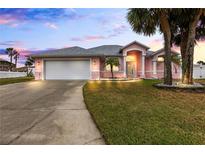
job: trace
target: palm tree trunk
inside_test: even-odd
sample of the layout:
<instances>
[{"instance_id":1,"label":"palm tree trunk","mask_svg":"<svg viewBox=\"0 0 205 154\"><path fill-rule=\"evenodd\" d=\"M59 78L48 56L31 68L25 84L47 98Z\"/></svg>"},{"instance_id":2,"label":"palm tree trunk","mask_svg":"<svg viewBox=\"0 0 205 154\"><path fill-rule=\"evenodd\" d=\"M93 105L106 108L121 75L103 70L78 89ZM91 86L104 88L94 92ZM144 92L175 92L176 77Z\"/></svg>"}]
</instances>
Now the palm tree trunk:
<instances>
[{"instance_id":1,"label":"palm tree trunk","mask_svg":"<svg viewBox=\"0 0 205 154\"><path fill-rule=\"evenodd\" d=\"M111 70L112 80L114 77L113 70L113 66L111 64L110 68L111 66Z\"/></svg>"},{"instance_id":2,"label":"palm tree trunk","mask_svg":"<svg viewBox=\"0 0 205 154\"><path fill-rule=\"evenodd\" d=\"M189 45L188 42L185 48L186 49L181 49L184 50L185 54L184 52L184 56L182 56L182 83L185 84L193 84L193 64L194 48L194 39L190 37L188 39ZM188 49L187 47L188 45Z\"/></svg>"},{"instance_id":3,"label":"palm tree trunk","mask_svg":"<svg viewBox=\"0 0 205 154\"><path fill-rule=\"evenodd\" d=\"M17 69L17 58L15 58L15 66Z\"/></svg>"},{"instance_id":4,"label":"palm tree trunk","mask_svg":"<svg viewBox=\"0 0 205 154\"><path fill-rule=\"evenodd\" d=\"M196 13L194 18L192 22L190 22L188 29L189 30L187 34L188 35L182 35L182 41L180 47L181 47L182 63L182 83L185 84L193 84L193 64L194 48L194 44L196 32L196 27L202 12L202 11L200 8L197 13Z\"/></svg>"},{"instance_id":5,"label":"palm tree trunk","mask_svg":"<svg viewBox=\"0 0 205 154\"><path fill-rule=\"evenodd\" d=\"M11 53L10 58L10 71L12 71L12 63L13 57Z\"/></svg>"},{"instance_id":6,"label":"palm tree trunk","mask_svg":"<svg viewBox=\"0 0 205 154\"><path fill-rule=\"evenodd\" d=\"M163 32L164 38L164 48L165 52L164 61L164 84L171 85L172 85L172 75L171 58L171 32L169 22L165 14L165 13L162 12L160 15L160 19L161 27Z\"/></svg>"}]
</instances>

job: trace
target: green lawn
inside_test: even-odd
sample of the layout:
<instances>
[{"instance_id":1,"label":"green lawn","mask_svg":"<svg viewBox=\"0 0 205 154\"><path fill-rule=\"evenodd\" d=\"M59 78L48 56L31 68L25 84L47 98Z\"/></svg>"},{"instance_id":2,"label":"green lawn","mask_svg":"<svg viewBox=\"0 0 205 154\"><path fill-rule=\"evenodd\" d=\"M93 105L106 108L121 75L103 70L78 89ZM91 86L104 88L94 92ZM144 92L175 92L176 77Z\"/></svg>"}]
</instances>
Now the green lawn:
<instances>
[{"instance_id":1,"label":"green lawn","mask_svg":"<svg viewBox=\"0 0 205 154\"><path fill-rule=\"evenodd\" d=\"M89 81L84 87L84 97L86 104L103 136L108 144L205 144L205 93L194 93L182 92L158 89L152 86L153 83L160 82L156 80L141 80L143 81L128 82ZM201 81L205 83L202 79Z\"/></svg>"},{"instance_id":2,"label":"green lawn","mask_svg":"<svg viewBox=\"0 0 205 154\"><path fill-rule=\"evenodd\" d=\"M0 85L2 85L16 83L28 81L30 81L34 79L33 77L19 77L15 78L6 78L0 79Z\"/></svg>"}]
</instances>

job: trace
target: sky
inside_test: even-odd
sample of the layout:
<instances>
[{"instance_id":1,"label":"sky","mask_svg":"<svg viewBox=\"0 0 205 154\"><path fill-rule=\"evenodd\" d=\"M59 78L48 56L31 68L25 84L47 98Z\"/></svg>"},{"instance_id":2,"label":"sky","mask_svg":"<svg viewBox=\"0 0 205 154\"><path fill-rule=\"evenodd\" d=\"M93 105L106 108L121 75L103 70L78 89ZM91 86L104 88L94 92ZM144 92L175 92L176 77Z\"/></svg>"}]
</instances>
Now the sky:
<instances>
[{"instance_id":1,"label":"sky","mask_svg":"<svg viewBox=\"0 0 205 154\"><path fill-rule=\"evenodd\" d=\"M103 45L125 45L135 40L136 40L150 47L150 50L154 51L163 47L163 39L161 33L156 33L155 35L148 37L136 33L132 31L131 27L127 21L126 16L128 9L75 9L69 8L67 9L0 9L0 58L8 60L8 57L5 53L5 48L12 47L19 51L21 55L19 60L18 67L23 66L25 61L25 56L41 52L47 50L78 46L88 48ZM196 63L199 60L205 60L205 41L203 42L198 42L195 48L195 55L194 59Z\"/></svg>"}]
</instances>

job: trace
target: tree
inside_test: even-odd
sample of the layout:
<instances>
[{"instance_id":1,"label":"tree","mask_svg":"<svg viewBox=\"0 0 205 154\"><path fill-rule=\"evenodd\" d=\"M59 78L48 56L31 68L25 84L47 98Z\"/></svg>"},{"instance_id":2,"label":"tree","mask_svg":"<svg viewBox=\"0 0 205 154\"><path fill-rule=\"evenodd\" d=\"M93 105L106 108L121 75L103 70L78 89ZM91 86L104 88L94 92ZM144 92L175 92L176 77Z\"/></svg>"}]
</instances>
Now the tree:
<instances>
[{"instance_id":1,"label":"tree","mask_svg":"<svg viewBox=\"0 0 205 154\"><path fill-rule=\"evenodd\" d=\"M29 74L29 69L34 63L34 59L31 57L27 57L27 59L25 63L25 65L27 68L27 77Z\"/></svg>"},{"instance_id":2,"label":"tree","mask_svg":"<svg viewBox=\"0 0 205 154\"><path fill-rule=\"evenodd\" d=\"M6 48L6 55L7 53L10 58L10 71L12 71L12 64L14 53L14 48Z\"/></svg>"},{"instance_id":3,"label":"tree","mask_svg":"<svg viewBox=\"0 0 205 154\"><path fill-rule=\"evenodd\" d=\"M15 67L17 67L17 62L20 56L20 53L18 51L14 50L14 57L15 63Z\"/></svg>"},{"instance_id":4,"label":"tree","mask_svg":"<svg viewBox=\"0 0 205 154\"><path fill-rule=\"evenodd\" d=\"M205 62L200 60L201 61L196 62L199 64L205 65Z\"/></svg>"},{"instance_id":5,"label":"tree","mask_svg":"<svg viewBox=\"0 0 205 154\"><path fill-rule=\"evenodd\" d=\"M116 57L109 57L107 58L106 59L105 64L110 66L110 69L111 73L113 79L114 77L113 70L113 66L119 66L120 64L119 63L119 59Z\"/></svg>"},{"instance_id":6,"label":"tree","mask_svg":"<svg viewBox=\"0 0 205 154\"><path fill-rule=\"evenodd\" d=\"M179 65L181 65L181 57L177 55L172 55L171 57L171 61L176 64Z\"/></svg>"},{"instance_id":7,"label":"tree","mask_svg":"<svg viewBox=\"0 0 205 154\"><path fill-rule=\"evenodd\" d=\"M172 26L173 32L172 41L175 45L180 46L180 48L182 59L182 83L187 84L193 84L193 63L194 47L196 43L197 40L199 40L205 36L205 24L204 9L174 9L172 13L172 21L173 25ZM180 16L181 18L178 17Z\"/></svg>"},{"instance_id":8,"label":"tree","mask_svg":"<svg viewBox=\"0 0 205 154\"><path fill-rule=\"evenodd\" d=\"M137 33L142 33L147 36L154 35L157 31L158 28L163 34L164 40L165 55L164 58L164 65L165 63L164 72L164 84L171 85L172 83L172 77L171 58L171 29L169 20L169 16L171 9L129 9L129 11L127 15L127 18L132 27L133 31L134 31Z\"/></svg>"}]
</instances>

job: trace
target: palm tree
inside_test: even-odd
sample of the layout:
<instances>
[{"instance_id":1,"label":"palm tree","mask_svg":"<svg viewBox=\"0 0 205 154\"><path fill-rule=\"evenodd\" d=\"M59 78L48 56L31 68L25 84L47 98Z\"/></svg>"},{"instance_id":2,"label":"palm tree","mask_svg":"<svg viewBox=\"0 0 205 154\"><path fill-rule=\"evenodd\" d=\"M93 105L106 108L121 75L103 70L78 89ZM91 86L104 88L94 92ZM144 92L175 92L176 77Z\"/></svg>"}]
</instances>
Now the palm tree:
<instances>
[{"instance_id":1,"label":"palm tree","mask_svg":"<svg viewBox=\"0 0 205 154\"><path fill-rule=\"evenodd\" d=\"M141 33L147 36L154 35L157 31L158 28L163 34L164 40L165 55L164 58L165 67L164 68L164 84L171 85L172 83L172 78L171 59L171 29L169 19L169 15L171 11L171 9L129 9L129 11L127 15L127 18L132 27L133 31L134 31L137 33Z\"/></svg>"},{"instance_id":2,"label":"palm tree","mask_svg":"<svg viewBox=\"0 0 205 154\"><path fill-rule=\"evenodd\" d=\"M187 84L193 84L193 63L194 47L196 43L196 41L204 38L205 36L205 19L204 12L205 14L205 9L173 9L172 15L173 27L173 33L172 40L175 45L180 46L180 48L182 59L182 83Z\"/></svg>"},{"instance_id":3,"label":"palm tree","mask_svg":"<svg viewBox=\"0 0 205 154\"><path fill-rule=\"evenodd\" d=\"M17 67L17 62L20 56L20 53L15 50L14 51L14 57L15 63L15 67Z\"/></svg>"},{"instance_id":4,"label":"palm tree","mask_svg":"<svg viewBox=\"0 0 205 154\"><path fill-rule=\"evenodd\" d=\"M113 70L113 66L119 66L120 64L119 63L119 59L116 57L108 57L110 58L106 58L105 64L110 66L110 69L111 73L113 79L114 77Z\"/></svg>"},{"instance_id":5,"label":"palm tree","mask_svg":"<svg viewBox=\"0 0 205 154\"><path fill-rule=\"evenodd\" d=\"M14 48L6 48L6 55L7 53L10 58L10 71L12 71L12 64L14 53Z\"/></svg>"},{"instance_id":6,"label":"palm tree","mask_svg":"<svg viewBox=\"0 0 205 154\"><path fill-rule=\"evenodd\" d=\"M31 57L27 57L27 59L25 63L25 65L27 68L27 77L29 73L28 71L30 67L34 64L34 59Z\"/></svg>"}]
</instances>

